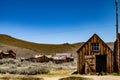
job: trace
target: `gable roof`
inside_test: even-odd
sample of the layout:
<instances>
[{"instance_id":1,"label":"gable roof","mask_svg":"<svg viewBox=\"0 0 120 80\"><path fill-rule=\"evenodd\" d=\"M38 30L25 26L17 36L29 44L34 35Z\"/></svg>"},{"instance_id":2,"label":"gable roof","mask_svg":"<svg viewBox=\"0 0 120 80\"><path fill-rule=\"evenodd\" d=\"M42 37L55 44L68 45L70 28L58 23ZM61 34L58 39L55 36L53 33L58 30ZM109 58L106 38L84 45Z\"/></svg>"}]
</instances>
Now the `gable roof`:
<instances>
[{"instance_id":1,"label":"gable roof","mask_svg":"<svg viewBox=\"0 0 120 80\"><path fill-rule=\"evenodd\" d=\"M95 32L92 37L89 39L88 40L87 42L86 42L81 46L80 47L77 51L78 54L80 50L80 49L89 42L92 38L96 36L101 42L102 40L102 44L103 42L107 48L108 47L112 52L112 49L100 38Z\"/></svg>"}]
</instances>

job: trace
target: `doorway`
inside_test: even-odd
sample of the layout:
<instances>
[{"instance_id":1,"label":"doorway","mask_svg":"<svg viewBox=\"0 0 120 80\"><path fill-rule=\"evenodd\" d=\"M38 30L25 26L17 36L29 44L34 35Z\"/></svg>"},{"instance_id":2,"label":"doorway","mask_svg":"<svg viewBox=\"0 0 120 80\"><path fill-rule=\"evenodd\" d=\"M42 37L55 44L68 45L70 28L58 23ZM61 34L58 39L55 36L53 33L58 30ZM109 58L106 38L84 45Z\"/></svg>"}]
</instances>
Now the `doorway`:
<instances>
[{"instance_id":1,"label":"doorway","mask_svg":"<svg viewBox=\"0 0 120 80\"><path fill-rule=\"evenodd\" d=\"M105 55L96 55L96 72L106 72L106 71L107 66L106 68L107 61L107 56Z\"/></svg>"}]
</instances>

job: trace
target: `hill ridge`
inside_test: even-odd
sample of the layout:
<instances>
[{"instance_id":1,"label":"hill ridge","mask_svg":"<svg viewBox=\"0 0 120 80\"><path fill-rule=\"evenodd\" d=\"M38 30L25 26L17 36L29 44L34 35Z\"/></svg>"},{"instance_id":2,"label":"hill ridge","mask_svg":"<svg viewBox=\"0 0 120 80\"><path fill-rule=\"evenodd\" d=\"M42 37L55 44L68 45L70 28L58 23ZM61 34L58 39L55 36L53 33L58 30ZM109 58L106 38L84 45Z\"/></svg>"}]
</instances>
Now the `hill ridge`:
<instances>
[{"instance_id":1,"label":"hill ridge","mask_svg":"<svg viewBox=\"0 0 120 80\"><path fill-rule=\"evenodd\" d=\"M24 55L24 57L31 56L38 54L48 54L63 53L67 53L65 52L71 53L76 56L77 55L76 52L77 49L81 47L80 46L85 42L79 42L71 44L67 43L61 44L44 44L40 43L30 42L23 40L18 39L8 35L4 34L0 34L0 48L3 49L9 49L9 48L13 49L18 53L18 57L22 57L20 56ZM113 42L108 42L110 43L106 43L112 48L113 48ZM25 51L23 50L26 49ZM27 49L27 53L26 51Z\"/></svg>"}]
</instances>

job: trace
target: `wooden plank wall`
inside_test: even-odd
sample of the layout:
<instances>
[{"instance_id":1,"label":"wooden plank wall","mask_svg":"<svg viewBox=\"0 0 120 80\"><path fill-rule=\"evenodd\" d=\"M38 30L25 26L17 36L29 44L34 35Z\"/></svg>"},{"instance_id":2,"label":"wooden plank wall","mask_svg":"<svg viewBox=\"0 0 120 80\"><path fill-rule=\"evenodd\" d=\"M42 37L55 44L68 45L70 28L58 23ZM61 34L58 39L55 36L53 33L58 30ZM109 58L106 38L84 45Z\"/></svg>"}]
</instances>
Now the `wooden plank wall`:
<instances>
[{"instance_id":1,"label":"wooden plank wall","mask_svg":"<svg viewBox=\"0 0 120 80\"><path fill-rule=\"evenodd\" d=\"M115 67L114 68L115 72L119 72L120 74L120 33L118 34L117 35L117 39L114 44L114 55L115 59L114 57L114 63Z\"/></svg>"},{"instance_id":2,"label":"wooden plank wall","mask_svg":"<svg viewBox=\"0 0 120 80\"><path fill-rule=\"evenodd\" d=\"M79 73L85 73L85 67L84 69L85 65L85 56L88 55L107 55L107 69L106 69L108 73L114 72L113 71L113 52L101 39L97 36L95 35L87 41L78 51L78 63L77 61L78 67L77 65L78 68L77 69ZM95 42L99 43L99 51L92 51L92 43L96 43Z\"/></svg>"}]
</instances>

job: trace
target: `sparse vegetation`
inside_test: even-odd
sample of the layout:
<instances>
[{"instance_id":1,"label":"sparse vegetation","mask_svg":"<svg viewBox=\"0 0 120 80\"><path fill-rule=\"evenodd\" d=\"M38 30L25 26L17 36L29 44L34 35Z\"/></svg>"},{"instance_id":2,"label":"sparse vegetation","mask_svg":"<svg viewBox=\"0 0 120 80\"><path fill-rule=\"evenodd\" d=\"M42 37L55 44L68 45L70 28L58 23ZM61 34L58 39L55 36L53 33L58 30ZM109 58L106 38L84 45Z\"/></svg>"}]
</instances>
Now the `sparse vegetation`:
<instances>
[{"instance_id":1,"label":"sparse vegetation","mask_svg":"<svg viewBox=\"0 0 120 80\"><path fill-rule=\"evenodd\" d=\"M4 59L0 60L1 65L0 68L0 73L4 74L8 73L11 74L16 74L29 75L44 74L50 73L49 72L49 71L48 67L44 67L39 65L40 64L37 65L33 63L27 62L23 63L25 62L20 62L19 60L9 59Z\"/></svg>"},{"instance_id":2,"label":"sparse vegetation","mask_svg":"<svg viewBox=\"0 0 120 80\"><path fill-rule=\"evenodd\" d=\"M77 77L69 77L60 79L58 80L94 80L90 78Z\"/></svg>"},{"instance_id":3,"label":"sparse vegetation","mask_svg":"<svg viewBox=\"0 0 120 80\"><path fill-rule=\"evenodd\" d=\"M9 73L10 74L16 74L25 75L29 75L44 74L49 74L47 73L53 74L57 74L55 73L50 73L51 72L57 71L68 70L68 71L71 70L76 70L76 63L74 62L59 64L55 64L51 62L47 63L34 63L26 61L20 62L19 60L11 59L1 59L0 62L1 66L0 64L0 73L3 74ZM71 73L69 72L71 75L72 73L71 71ZM59 71L58 73L60 74ZM66 72L65 73L66 75Z\"/></svg>"},{"instance_id":4,"label":"sparse vegetation","mask_svg":"<svg viewBox=\"0 0 120 80\"><path fill-rule=\"evenodd\" d=\"M13 77L9 76L2 76L1 78L0 76L0 80L45 80L43 78L33 77L27 76L15 77L11 76Z\"/></svg>"},{"instance_id":5,"label":"sparse vegetation","mask_svg":"<svg viewBox=\"0 0 120 80\"><path fill-rule=\"evenodd\" d=\"M120 76L120 73L113 72L115 73L112 73L109 75Z\"/></svg>"}]
</instances>

